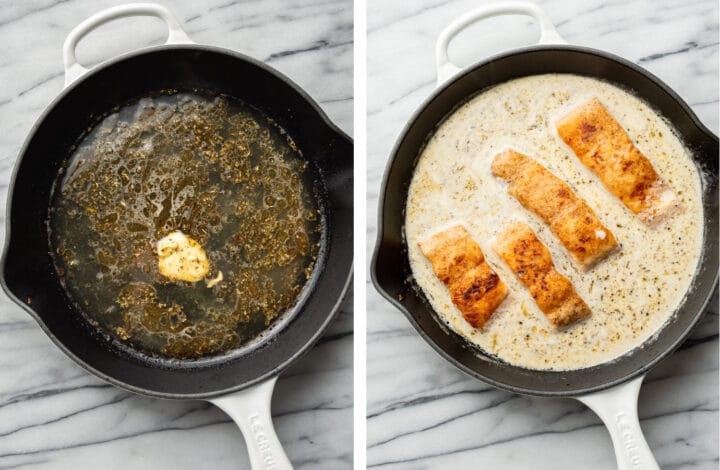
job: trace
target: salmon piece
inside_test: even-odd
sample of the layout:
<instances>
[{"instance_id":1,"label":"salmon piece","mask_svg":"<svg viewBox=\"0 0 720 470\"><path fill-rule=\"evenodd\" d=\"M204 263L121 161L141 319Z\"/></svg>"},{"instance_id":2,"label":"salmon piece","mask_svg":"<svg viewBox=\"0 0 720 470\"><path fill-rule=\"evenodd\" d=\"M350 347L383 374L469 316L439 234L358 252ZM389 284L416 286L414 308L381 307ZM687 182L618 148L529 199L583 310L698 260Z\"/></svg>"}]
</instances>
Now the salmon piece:
<instances>
[{"instance_id":1,"label":"salmon piece","mask_svg":"<svg viewBox=\"0 0 720 470\"><path fill-rule=\"evenodd\" d=\"M499 236L493 248L528 289L535 302L539 308L556 328L563 328L590 315L591 311L575 290L570 280L556 270L549 251L528 225L522 222L515 222L508 226Z\"/></svg>"},{"instance_id":2,"label":"salmon piece","mask_svg":"<svg viewBox=\"0 0 720 470\"><path fill-rule=\"evenodd\" d=\"M448 285L457 281L469 270L475 267L484 261L484 256L479 246L470 236L463 226L457 225L438 233L418 244L422 252L431 262L436 275L444 284Z\"/></svg>"},{"instance_id":3,"label":"salmon piece","mask_svg":"<svg viewBox=\"0 0 720 470\"><path fill-rule=\"evenodd\" d=\"M569 185L531 158L513 150L508 150L495 156L491 168L493 174L509 183L508 190L524 207L533 212L544 221L582 268L587 270L617 249L618 245L612 232L602 224L592 209L572 191Z\"/></svg>"},{"instance_id":4,"label":"salmon piece","mask_svg":"<svg viewBox=\"0 0 720 470\"><path fill-rule=\"evenodd\" d=\"M459 225L438 233L418 244L422 252L429 260L437 277L449 288L452 301L459 309L466 321L475 328L482 328L507 295L507 287L486 261L480 247L470 236L463 226Z\"/></svg>"},{"instance_id":5,"label":"salmon piece","mask_svg":"<svg viewBox=\"0 0 720 470\"><path fill-rule=\"evenodd\" d=\"M507 296L507 287L486 261L469 270L458 280L448 286L453 303L458 307L466 321L476 328L482 328L495 310Z\"/></svg>"},{"instance_id":6,"label":"salmon piece","mask_svg":"<svg viewBox=\"0 0 720 470\"><path fill-rule=\"evenodd\" d=\"M559 136L573 151L579 160L599 177L603 184L646 224L651 225L670 214L679 207L675 194L665 181L659 176L646 156L637 149L626 132L597 98L593 99L579 106L560 119L556 124Z\"/></svg>"}]
</instances>

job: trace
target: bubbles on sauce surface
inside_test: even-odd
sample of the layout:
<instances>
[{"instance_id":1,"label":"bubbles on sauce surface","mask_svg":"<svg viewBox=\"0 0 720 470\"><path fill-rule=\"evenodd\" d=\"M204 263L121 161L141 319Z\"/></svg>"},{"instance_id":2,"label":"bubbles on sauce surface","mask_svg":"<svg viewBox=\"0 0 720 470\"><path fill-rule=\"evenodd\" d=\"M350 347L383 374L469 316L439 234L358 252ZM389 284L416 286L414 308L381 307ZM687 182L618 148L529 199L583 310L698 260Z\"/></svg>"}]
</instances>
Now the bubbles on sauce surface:
<instances>
[{"instance_id":1,"label":"bubbles on sauce surface","mask_svg":"<svg viewBox=\"0 0 720 470\"><path fill-rule=\"evenodd\" d=\"M260 334L281 314L291 308L312 273L320 245L321 216L308 165L289 136L258 111L228 97L211 98L179 93L141 99L108 115L86 135L69 160L63 179L56 183L51 202L49 227L54 263L67 292L92 325L134 349L155 356L186 359L219 354L238 347ZM172 281L159 273L157 242L177 230L198 242L206 253L211 268L205 280L196 282Z\"/></svg>"}]
</instances>

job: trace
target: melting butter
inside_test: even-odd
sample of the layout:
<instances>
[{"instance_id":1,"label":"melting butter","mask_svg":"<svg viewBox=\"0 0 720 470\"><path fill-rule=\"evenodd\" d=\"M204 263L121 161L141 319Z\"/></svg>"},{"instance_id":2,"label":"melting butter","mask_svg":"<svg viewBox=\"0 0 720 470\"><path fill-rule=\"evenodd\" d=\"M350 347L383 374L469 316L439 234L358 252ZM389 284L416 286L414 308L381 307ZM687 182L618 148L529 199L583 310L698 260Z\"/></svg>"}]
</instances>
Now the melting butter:
<instances>
[{"instance_id":1,"label":"melting butter","mask_svg":"<svg viewBox=\"0 0 720 470\"><path fill-rule=\"evenodd\" d=\"M219 271L216 277L210 280L207 280L206 283L208 288L211 288L223 281L224 277L222 271Z\"/></svg>"},{"instance_id":2,"label":"melting butter","mask_svg":"<svg viewBox=\"0 0 720 470\"><path fill-rule=\"evenodd\" d=\"M171 280L180 281L196 282L201 280L209 273L209 264L207 256L204 250L200 244L180 231L174 231L161 239L157 242L158 262L158 267L161 274Z\"/></svg>"}]
</instances>

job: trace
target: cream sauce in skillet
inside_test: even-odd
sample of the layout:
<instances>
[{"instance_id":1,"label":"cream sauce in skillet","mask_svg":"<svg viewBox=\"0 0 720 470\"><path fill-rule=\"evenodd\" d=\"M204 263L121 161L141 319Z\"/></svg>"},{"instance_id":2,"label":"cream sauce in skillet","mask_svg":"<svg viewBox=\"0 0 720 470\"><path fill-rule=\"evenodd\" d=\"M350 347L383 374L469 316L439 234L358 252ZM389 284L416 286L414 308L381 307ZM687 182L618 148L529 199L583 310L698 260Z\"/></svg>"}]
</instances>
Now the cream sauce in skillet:
<instances>
[{"instance_id":1,"label":"cream sauce in skillet","mask_svg":"<svg viewBox=\"0 0 720 470\"><path fill-rule=\"evenodd\" d=\"M416 281L439 316L456 332L489 353L512 364L533 369L569 370L587 367L612 360L641 345L670 319L692 282L700 256L703 239L703 216L700 176L689 154L668 122L637 97L613 85L590 78L563 74L550 74L515 79L482 92L450 115L438 128L420 155L409 191L405 225L411 267ZM602 185L598 178L584 167L557 136L554 122L562 113L594 96L599 98L674 190L681 202L681 210L652 228L645 225ZM495 154L509 147L529 155L565 181L592 207L604 225L613 232L622 249L584 274L544 223L507 193L505 184L491 175L490 164ZM481 331L470 326L451 302L447 288L439 281L416 244L436 232L456 223L463 224L481 247L490 264L508 285L510 293ZM503 224L512 220L527 221L550 250L557 269L568 277L594 313L590 318L561 331L554 331L527 291L490 247Z\"/></svg>"}]
</instances>

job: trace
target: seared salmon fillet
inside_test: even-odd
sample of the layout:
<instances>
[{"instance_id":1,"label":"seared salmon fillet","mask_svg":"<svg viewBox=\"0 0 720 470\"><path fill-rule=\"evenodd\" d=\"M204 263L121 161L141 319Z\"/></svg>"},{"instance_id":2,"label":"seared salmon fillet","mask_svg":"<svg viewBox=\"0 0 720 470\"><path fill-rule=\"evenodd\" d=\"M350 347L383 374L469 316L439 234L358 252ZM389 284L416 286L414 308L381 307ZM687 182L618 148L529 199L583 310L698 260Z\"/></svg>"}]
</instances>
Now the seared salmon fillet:
<instances>
[{"instance_id":1,"label":"seared salmon fillet","mask_svg":"<svg viewBox=\"0 0 720 470\"><path fill-rule=\"evenodd\" d=\"M528 225L522 222L515 222L508 226L498 237L493 248L528 289L535 302L551 323L557 328L563 328L581 319L588 317L591 313L590 309L577 293L570 281L556 270L549 251Z\"/></svg>"},{"instance_id":2,"label":"seared salmon fillet","mask_svg":"<svg viewBox=\"0 0 720 470\"><path fill-rule=\"evenodd\" d=\"M566 183L530 157L512 150L508 150L495 156L491 168L493 174L509 183L508 190L523 206L537 215L546 223L572 256L585 271L617 249L618 245L611 231L605 227L585 201L578 197Z\"/></svg>"},{"instance_id":3,"label":"seared salmon fillet","mask_svg":"<svg viewBox=\"0 0 720 470\"><path fill-rule=\"evenodd\" d=\"M639 216L644 223L651 225L678 207L677 199L673 191L660 177L646 156L637 149L626 132L596 97L569 112L556 123L559 136L573 151L579 160L599 177L609 191L619 198L632 212Z\"/></svg>"},{"instance_id":4,"label":"seared salmon fillet","mask_svg":"<svg viewBox=\"0 0 720 470\"><path fill-rule=\"evenodd\" d=\"M507 295L507 287L486 261L482 263L468 271L457 281L448 285L453 303L458 307L466 321L476 328L482 328L495 310L500 305Z\"/></svg>"},{"instance_id":5,"label":"seared salmon fillet","mask_svg":"<svg viewBox=\"0 0 720 470\"><path fill-rule=\"evenodd\" d=\"M426 240L419 243L419 247L423 253L430 261L436 275L444 284L449 285L457 281L468 271L484 261L484 256L479 246L470 236L463 226L457 225L436 234Z\"/></svg>"},{"instance_id":6,"label":"seared salmon fillet","mask_svg":"<svg viewBox=\"0 0 720 470\"><path fill-rule=\"evenodd\" d=\"M452 300L467 321L475 328L482 328L495 310L508 294L506 286L485 260L480 247L471 237L463 226L459 225L438 233L418 244L422 252L429 260L437 277L449 288Z\"/></svg>"}]
</instances>

